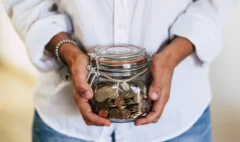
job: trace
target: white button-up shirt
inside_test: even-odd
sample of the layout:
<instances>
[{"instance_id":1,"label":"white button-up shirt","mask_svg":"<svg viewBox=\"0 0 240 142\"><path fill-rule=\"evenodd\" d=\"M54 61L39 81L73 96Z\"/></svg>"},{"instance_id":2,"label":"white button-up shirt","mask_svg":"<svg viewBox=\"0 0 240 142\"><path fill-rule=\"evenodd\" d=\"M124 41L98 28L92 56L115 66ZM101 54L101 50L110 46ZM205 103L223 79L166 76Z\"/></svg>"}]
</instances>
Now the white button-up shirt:
<instances>
[{"instance_id":1,"label":"white button-up shirt","mask_svg":"<svg viewBox=\"0 0 240 142\"><path fill-rule=\"evenodd\" d=\"M210 102L211 98L211 92L208 75L209 64L219 52L221 48L221 30L223 26L225 18L233 4L233 0L143 0L41 0L5 0L5 8L11 18L16 30L21 36L26 45L29 56L32 62L40 72L40 76L36 88L34 100L36 109L45 123L59 132L69 136L92 141L101 142L111 142L111 132L116 131L116 142L158 142L167 140L175 137L183 133L187 130L196 122ZM135 127L133 123L119 124L112 124L111 127L99 127L86 125L73 98L71 81L65 79L66 69L59 66L54 57L50 56L44 49L45 46L53 36L63 31L71 34L75 40L81 41L87 50L102 45L130 44L142 47L149 51L156 52L159 48L163 48L172 38L175 35L184 37L188 39L195 45L196 53L189 56L176 67L173 78L170 99L166 106L162 116L158 123ZM54 8L54 1L58 6L58 12Z\"/></svg>"}]
</instances>

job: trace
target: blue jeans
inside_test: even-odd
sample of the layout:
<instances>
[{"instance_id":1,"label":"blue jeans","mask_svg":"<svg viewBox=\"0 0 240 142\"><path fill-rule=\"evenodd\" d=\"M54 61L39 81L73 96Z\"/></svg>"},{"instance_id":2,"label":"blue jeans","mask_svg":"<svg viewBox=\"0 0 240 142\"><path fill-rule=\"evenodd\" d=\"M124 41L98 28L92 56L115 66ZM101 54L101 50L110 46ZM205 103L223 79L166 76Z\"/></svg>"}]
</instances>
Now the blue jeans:
<instances>
[{"instance_id":1,"label":"blue jeans","mask_svg":"<svg viewBox=\"0 0 240 142\"><path fill-rule=\"evenodd\" d=\"M166 141L167 142L211 142L211 129L210 112L210 108L208 107L204 112L202 115L194 125L187 131L181 135L173 139ZM87 141L70 137L67 136L59 133L48 126L42 121L37 112L35 112L34 120L33 124L32 135L32 141L35 142L89 142ZM112 136L113 139L113 142L115 142L114 136L114 132Z\"/></svg>"}]
</instances>

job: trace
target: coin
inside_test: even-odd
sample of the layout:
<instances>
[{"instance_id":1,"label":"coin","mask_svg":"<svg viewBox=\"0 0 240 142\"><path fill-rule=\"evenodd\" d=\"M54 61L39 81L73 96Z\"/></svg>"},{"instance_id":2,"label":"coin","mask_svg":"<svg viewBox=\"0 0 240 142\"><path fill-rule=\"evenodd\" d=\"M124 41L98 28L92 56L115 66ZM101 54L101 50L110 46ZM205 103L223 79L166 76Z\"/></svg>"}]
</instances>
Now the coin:
<instances>
[{"instance_id":1,"label":"coin","mask_svg":"<svg viewBox=\"0 0 240 142\"><path fill-rule=\"evenodd\" d=\"M110 109L109 112L108 118L120 118L120 111L117 109Z\"/></svg>"},{"instance_id":2,"label":"coin","mask_svg":"<svg viewBox=\"0 0 240 142\"><path fill-rule=\"evenodd\" d=\"M108 98L107 98L105 102L112 102L112 100Z\"/></svg>"},{"instance_id":3,"label":"coin","mask_svg":"<svg viewBox=\"0 0 240 142\"><path fill-rule=\"evenodd\" d=\"M108 106L107 107L113 108L111 107L116 107L116 106L112 101L108 101L104 103Z\"/></svg>"},{"instance_id":4,"label":"coin","mask_svg":"<svg viewBox=\"0 0 240 142\"><path fill-rule=\"evenodd\" d=\"M138 93L138 88L140 88L136 85L134 84L132 85L131 86L131 91L132 89L133 93L137 94L135 93Z\"/></svg>"},{"instance_id":5,"label":"coin","mask_svg":"<svg viewBox=\"0 0 240 142\"><path fill-rule=\"evenodd\" d=\"M121 83L115 86L113 82L107 82L99 83L97 87L94 95L94 99L93 99L89 101L91 105L93 112L100 116L100 117L112 119L136 119L140 117L146 116L149 111L150 113L152 106L152 101L148 100L146 86L141 80L139 81L129 82L125 83Z\"/></svg>"},{"instance_id":6,"label":"coin","mask_svg":"<svg viewBox=\"0 0 240 142\"><path fill-rule=\"evenodd\" d=\"M97 102L93 99L90 99L89 102L91 106L94 106L96 103Z\"/></svg>"},{"instance_id":7,"label":"coin","mask_svg":"<svg viewBox=\"0 0 240 142\"><path fill-rule=\"evenodd\" d=\"M148 101L144 99L143 101L142 99L142 103L140 104L142 104L141 111L144 113L148 112L147 111Z\"/></svg>"},{"instance_id":8,"label":"coin","mask_svg":"<svg viewBox=\"0 0 240 142\"><path fill-rule=\"evenodd\" d=\"M133 97L134 95L134 91L133 93L132 89L131 89L127 91L120 91L120 96L124 98L124 99L128 99Z\"/></svg>"},{"instance_id":9,"label":"coin","mask_svg":"<svg viewBox=\"0 0 240 142\"><path fill-rule=\"evenodd\" d=\"M146 86L144 86L142 92L146 94L147 93L147 89Z\"/></svg>"},{"instance_id":10,"label":"coin","mask_svg":"<svg viewBox=\"0 0 240 142\"><path fill-rule=\"evenodd\" d=\"M150 100L148 100L147 111L148 112L150 112L152 109L153 102Z\"/></svg>"},{"instance_id":11,"label":"coin","mask_svg":"<svg viewBox=\"0 0 240 142\"><path fill-rule=\"evenodd\" d=\"M136 113L134 114L136 115L140 115L144 114L140 111Z\"/></svg>"},{"instance_id":12,"label":"coin","mask_svg":"<svg viewBox=\"0 0 240 142\"><path fill-rule=\"evenodd\" d=\"M98 114L100 117L107 118L108 116L108 111L106 110L100 110Z\"/></svg>"},{"instance_id":13,"label":"coin","mask_svg":"<svg viewBox=\"0 0 240 142\"><path fill-rule=\"evenodd\" d=\"M131 88L130 84L126 83L122 83L121 85L120 83L119 92L121 93L119 93L121 97L123 97L125 99L133 97L133 93L134 94L132 89Z\"/></svg>"},{"instance_id":14,"label":"coin","mask_svg":"<svg viewBox=\"0 0 240 142\"><path fill-rule=\"evenodd\" d=\"M95 94L94 97L97 102L104 102L107 98L106 91L103 89L98 89Z\"/></svg>"},{"instance_id":15,"label":"coin","mask_svg":"<svg viewBox=\"0 0 240 142\"><path fill-rule=\"evenodd\" d=\"M111 99L116 99L118 96L117 92L117 88L113 88L109 86L107 86L103 88L105 89L105 90L108 98Z\"/></svg>"},{"instance_id":16,"label":"coin","mask_svg":"<svg viewBox=\"0 0 240 142\"><path fill-rule=\"evenodd\" d=\"M138 106L136 105L131 105L133 106L128 106L128 109L132 112L137 112L138 110Z\"/></svg>"},{"instance_id":17,"label":"coin","mask_svg":"<svg viewBox=\"0 0 240 142\"><path fill-rule=\"evenodd\" d=\"M143 106L142 102L140 103L138 103L137 107L138 105L138 110L137 108L138 112L142 112L142 106Z\"/></svg>"},{"instance_id":18,"label":"coin","mask_svg":"<svg viewBox=\"0 0 240 142\"><path fill-rule=\"evenodd\" d=\"M137 104L135 101L131 100L125 100L125 104L128 105L132 105Z\"/></svg>"},{"instance_id":19,"label":"coin","mask_svg":"<svg viewBox=\"0 0 240 142\"><path fill-rule=\"evenodd\" d=\"M124 104L125 103L123 98L121 97L117 97L115 100L115 104L118 106L123 106Z\"/></svg>"},{"instance_id":20,"label":"coin","mask_svg":"<svg viewBox=\"0 0 240 142\"><path fill-rule=\"evenodd\" d=\"M118 106L119 109L122 110L126 108L128 106Z\"/></svg>"},{"instance_id":21,"label":"coin","mask_svg":"<svg viewBox=\"0 0 240 142\"><path fill-rule=\"evenodd\" d=\"M147 93L145 93L141 91L141 93L144 99L148 99Z\"/></svg>"},{"instance_id":22,"label":"coin","mask_svg":"<svg viewBox=\"0 0 240 142\"><path fill-rule=\"evenodd\" d=\"M144 113L141 112L138 112L134 113L134 114L132 118L135 119L139 117Z\"/></svg>"},{"instance_id":23,"label":"coin","mask_svg":"<svg viewBox=\"0 0 240 142\"><path fill-rule=\"evenodd\" d=\"M131 114L131 111L127 109L125 109L121 111L122 117L123 119L127 119L130 118Z\"/></svg>"},{"instance_id":24,"label":"coin","mask_svg":"<svg viewBox=\"0 0 240 142\"><path fill-rule=\"evenodd\" d=\"M94 105L93 112L97 113L101 110L108 110L108 107L103 103L97 103Z\"/></svg>"},{"instance_id":25,"label":"coin","mask_svg":"<svg viewBox=\"0 0 240 142\"><path fill-rule=\"evenodd\" d=\"M128 83L124 82L125 83L121 83L119 87L120 90L123 91L129 91L130 89L130 85Z\"/></svg>"},{"instance_id":26,"label":"coin","mask_svg":"<svg viewBox=\"0 0 240 142\"><path fill-rule=\"evenodd\" d=\"M119 91L119 95L123 98L125 98L123 99L130 98L128 97L130 92L128 91Z\"/></svg>"},{"instance_id":27,"label":"coin","mask_svg":"<svg viewBox=\"0 0 240 142\"><path fill-rule=\"evenodd\" d=\"M127 98L123 100L127 103L132 101L132 99L128 98Z\"/></svg>"},{"instance_id":28,"label":"coin","mask_svg":"<svg viewBox=\"0 0 240 142\"><path fill-rule=\"evenodd\" d=\"M140 93L140 89L138 87L138 91L135 95L134 93L134 101L138 103L140 103L142 101L143 97Z\"/></svg>"}]
</instances>

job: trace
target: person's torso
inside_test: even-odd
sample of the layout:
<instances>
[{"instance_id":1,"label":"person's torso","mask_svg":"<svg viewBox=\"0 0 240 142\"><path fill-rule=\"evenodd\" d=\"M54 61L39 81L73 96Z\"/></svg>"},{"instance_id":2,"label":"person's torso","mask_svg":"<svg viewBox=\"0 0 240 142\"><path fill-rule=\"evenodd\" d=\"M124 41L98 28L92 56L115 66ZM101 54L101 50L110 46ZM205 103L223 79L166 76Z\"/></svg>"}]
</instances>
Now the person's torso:
<instances>
[{"instance_id":1,"label":"person's torso","mask_svg":"<svg viewBox=\"0 0 240 142\"><path fill-rule=\"evenodd\" d=\"M110 128L104 127L89 127L84 122L72 95L72 86L71 81L65 79L66 68L53 72L41 74L36 90L35 97L35 102L36 108L44 121L50 126L62 133L75 137L88 140L100 140L107 142L110 138L111 132L115 129L117 142L130 141L137 141L141 142L152 141L161 141L172 138L186 131L197 120L208 105L210 101L210 88L208 76L208 67L202 67L197 60L196 56L193 54L183 61L176 67L173 78L170 98L165 108L163 115L158 123L138 127L134 127L133 123L123 124L113 124ZM74 29L73 37L83 43L84 47L88 50L97 46L120 44L130 44L139 46L145 48L149 51L156 52L159 47L163 47L174 36L169 33L171 26L178 17L188 6L192 0L170 0L166 1L160 0L72 0L59 0L59 10L68 14L71 18L73 23Z\"/></svg>"},{"instance_id":2,"label":"person's torso","mask_svg":"<svg viewBox=\"0 0 240 142\"><path fill-rule=\"evenodd\" d=\"M178 17L179 15L183 13L191 2L191 0L169 0L167 1L159 0L103 0L99 1L95 0L87 0L89 1L81 0L61 0L59 4L59 8L61 12L67 13L71 18L73 23L74 29L74 36L78 39L84 44L85 48L94 47L103 45L124 44L130 44L139 46L145 48L154 52L164 43L171 39L173 35L170 35L169 30L171 26Z\"/></svg>"}]
</instances>

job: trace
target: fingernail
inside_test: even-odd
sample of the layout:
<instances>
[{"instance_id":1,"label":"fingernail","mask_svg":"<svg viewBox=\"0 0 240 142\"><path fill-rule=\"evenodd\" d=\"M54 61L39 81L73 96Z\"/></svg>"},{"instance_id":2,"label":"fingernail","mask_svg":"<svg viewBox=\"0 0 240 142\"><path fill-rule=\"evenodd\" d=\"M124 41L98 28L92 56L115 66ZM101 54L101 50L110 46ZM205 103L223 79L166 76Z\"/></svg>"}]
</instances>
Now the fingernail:
<instances>
[{"instance_id":1,"label":"fingernail","mask_svg":"<svg viewBox=\"0 0 240 142\"><path fill-rule=\"evenodd\" d=\"M88 98L92 96L91 95L90 91L86 91L83 95L84 98Z\"/></svg>"},{"instance_id":2,"label":"fingernail","mask_svg":"<svg viewBox=\"0 0 240 142\"><path fill-rule=\"evenodd\" d=\"M156 92L152 92L151 94L151 98L155 100L159 99L158 98L158 94Z\"/></svg>"}]
</instances>

